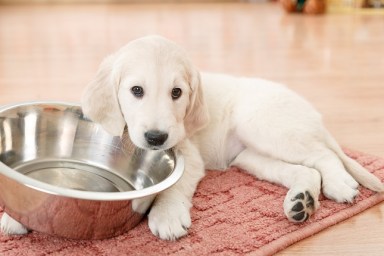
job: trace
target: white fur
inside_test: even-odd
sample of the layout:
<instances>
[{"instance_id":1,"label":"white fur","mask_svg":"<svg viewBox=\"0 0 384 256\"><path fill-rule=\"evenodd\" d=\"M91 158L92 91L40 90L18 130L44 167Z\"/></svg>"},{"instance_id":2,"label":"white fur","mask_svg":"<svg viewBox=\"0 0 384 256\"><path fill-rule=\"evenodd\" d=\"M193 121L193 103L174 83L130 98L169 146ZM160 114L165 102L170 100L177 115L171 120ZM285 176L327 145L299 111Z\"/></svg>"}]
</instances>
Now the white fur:
<instances>
[{"instance_id":1,"label":"white fur","mask_svg":"<svg viewBox=\"0 0 384 256\"><path fill-rule=\"evenodd\" d=\"M242 78L219 74L199 73L189 61L184 51L175 44L158 36L140 38L130 43L108 58L103 62L97 75L85 91L82 103L84 113L112 134L121 136L125 124L127 124L130 137L134 144L141 148L159 150L167 149L173 147L181 151L185 158L185 173L178 183L155 198L149 215L149 227L153 233L163 239L173 240L185 235L191 224L189 211L192 205L192 198L198 183L204 175L204 169L225 169L230 166L237 166L261 179L286 186L289 190L283 205L285 213L289 220L299 222L306 220L319 206L318 197L322 187L324 195L338 202L351 202L358 193L357 181L375 191L383 191L383 186L379 180L350 158L346 156L335 141L323 126L319 113L306 101L282 85L273 82L255 78ZM153 146L146 141L144 134L151 130L158 130L169 134L164 144ZM144 94L142 98L134 97L131 91L132 86L143 86ZM170 95L173 88L180 88L183 92L179 99L173 100ZM148 206L144 201L139 201L134 205L139 210Z\"/></svg>"},{"instance_id":2,"label":"white fur","mask_svg":"<svg viewBox=\"0 0 384 256\"><path fill-rule=\"evenodd\" d=\"M5 234L22 235L28 233L28 230L21 224L12 218L6 213L5 212L2 216L0 224L0 228L1 232Z\"/></svg>"}]
</instances>

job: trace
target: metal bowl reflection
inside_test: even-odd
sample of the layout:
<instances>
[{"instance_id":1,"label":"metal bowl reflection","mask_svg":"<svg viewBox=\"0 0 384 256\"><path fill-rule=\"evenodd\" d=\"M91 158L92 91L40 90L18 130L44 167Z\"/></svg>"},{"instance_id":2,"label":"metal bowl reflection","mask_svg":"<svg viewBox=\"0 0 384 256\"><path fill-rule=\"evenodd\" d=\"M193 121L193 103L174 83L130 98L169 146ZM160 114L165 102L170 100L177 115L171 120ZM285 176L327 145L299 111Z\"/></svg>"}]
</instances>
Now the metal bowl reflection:
<instances>
[{"instance_id":1,"label":"metal bowl reflection","mask_svg":"<svg viewBox=\"0 0 384 256\"><path fill-rule=\"evenodd\" d=\"M147 151L134 147L127 138L113 137L106 132L97 124L84 117L79 106L72 104L52 102L34 102L2 107L0 113L0 206L12 217L30 229L58 236L77 239L99 239L120 235L133 227L141 220L146 209L142 205L149 206L155 195L176 183L183 173L184 163L182 156L175 151Z\"/></svg>"}]
</instances>

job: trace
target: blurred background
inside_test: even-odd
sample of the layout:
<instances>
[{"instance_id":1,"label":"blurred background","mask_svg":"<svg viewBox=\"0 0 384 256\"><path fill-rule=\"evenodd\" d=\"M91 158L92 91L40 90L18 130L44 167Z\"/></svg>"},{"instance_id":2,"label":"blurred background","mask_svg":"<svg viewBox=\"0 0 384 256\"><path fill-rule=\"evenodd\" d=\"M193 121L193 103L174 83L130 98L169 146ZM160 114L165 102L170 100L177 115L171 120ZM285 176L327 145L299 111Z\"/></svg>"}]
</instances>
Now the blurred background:
<instances>
[{"instance_id":1,"label":"blurred background","mask_svg":"<svg viewBox=\"0 0 384 256\"><path fill-rule=\"evenodd\" d=\"M325 124L342 146L384 157L384 23L383 0L290 0L284 1L254 0L250 1L220 0L171 0L167 1L155 0L0 0L0 105L31 100L56 100L78 102L85 86L91 80L103 58L133 39L150 34L158 34L173 40L186 49L195 65L202 71L219 72L243 76L256 76L283 83L309 100L323 115ZM352 254L347 250L357 241L356 252L371 252L372 245L384 244L379 224L381 214L365 212L368 223L362 222L331 231L284 251L288 254L294 251L305 251L307 255L314 255L313 250L320 250L320 255L331 255L335 252Z\"/></svg>"}]
</instances>

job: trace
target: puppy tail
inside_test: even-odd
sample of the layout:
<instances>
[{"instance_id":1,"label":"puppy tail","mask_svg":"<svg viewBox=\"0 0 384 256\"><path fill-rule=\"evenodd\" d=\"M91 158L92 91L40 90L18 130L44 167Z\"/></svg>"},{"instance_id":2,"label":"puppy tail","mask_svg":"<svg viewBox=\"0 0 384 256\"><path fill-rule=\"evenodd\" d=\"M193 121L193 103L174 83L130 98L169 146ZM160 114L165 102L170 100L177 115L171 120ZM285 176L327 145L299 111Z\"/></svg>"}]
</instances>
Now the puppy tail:
<instances>
[{"instance_id":1,"label":"puppy tail","mask_svg":"<svg viewBox=\"0 0 384 256\"><path fill-rule=\"evenodd\" d=\"M325 132L327 133L327 143L330 149L336 153L343 163L346 169L352 176L358 182L365 187L371 190L378 192L384 192L384 184L375 175L371 173L362 166L357 162L351 158L346 155L336 141L329 132Z\"/></svg>"}]
</instances>

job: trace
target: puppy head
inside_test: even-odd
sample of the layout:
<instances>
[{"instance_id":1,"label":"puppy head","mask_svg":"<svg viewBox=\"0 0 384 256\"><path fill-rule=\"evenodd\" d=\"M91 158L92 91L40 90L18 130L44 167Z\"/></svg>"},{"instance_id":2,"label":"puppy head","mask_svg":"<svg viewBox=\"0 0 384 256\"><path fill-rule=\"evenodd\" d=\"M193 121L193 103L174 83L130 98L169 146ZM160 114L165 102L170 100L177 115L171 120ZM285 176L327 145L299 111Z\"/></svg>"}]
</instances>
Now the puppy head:
<instances>
[{"instance_id":1,"label":"puppy head","mask_svg":"<svg viewBox=\"0 0 384 256\"><path fill-rule=\"evenodd\" d=\"M207 124L209 118L200 83L200 74L191 64L183 50L171 41L158 36L148 36L131 42L103 61L95 78L88 86L83 94L82 105L84 114L94 121L100 123L104 129L114 136L121 136L127 123L130 138L136 146L146 149L169 149L185 138L190 136Z\"/></svg>"}]
</instances>

